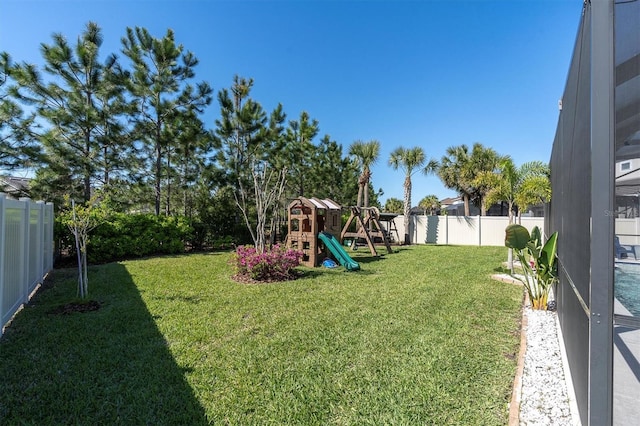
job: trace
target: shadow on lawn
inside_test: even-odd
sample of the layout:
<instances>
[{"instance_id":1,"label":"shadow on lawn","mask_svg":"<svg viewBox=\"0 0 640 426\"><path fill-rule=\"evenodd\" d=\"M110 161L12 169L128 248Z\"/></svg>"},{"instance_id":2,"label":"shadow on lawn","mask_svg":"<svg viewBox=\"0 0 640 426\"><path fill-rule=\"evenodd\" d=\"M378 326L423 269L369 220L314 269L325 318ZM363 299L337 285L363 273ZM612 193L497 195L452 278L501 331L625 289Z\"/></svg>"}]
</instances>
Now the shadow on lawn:
<instances>
[{"instance_id":1,"label":"shadow on lawn","mask_svg":"<svg viewBox=\"0 0 640 426\"><path fill-rule=\"evenodd\" d=\"M123 265L112 263L89 268L89 295L100 303L100 309L90 312L61 315L51 313L54 308L71 300L75 295L76 276L73 270L55 270L53 279L14 320L0 341L0 424L175 424L194 425L207 424L204 411L185 378L190 370L177 365L168 348L168 343L158 329L151 314L147 309L131 277Z\"/></svg>"}]
</instances>

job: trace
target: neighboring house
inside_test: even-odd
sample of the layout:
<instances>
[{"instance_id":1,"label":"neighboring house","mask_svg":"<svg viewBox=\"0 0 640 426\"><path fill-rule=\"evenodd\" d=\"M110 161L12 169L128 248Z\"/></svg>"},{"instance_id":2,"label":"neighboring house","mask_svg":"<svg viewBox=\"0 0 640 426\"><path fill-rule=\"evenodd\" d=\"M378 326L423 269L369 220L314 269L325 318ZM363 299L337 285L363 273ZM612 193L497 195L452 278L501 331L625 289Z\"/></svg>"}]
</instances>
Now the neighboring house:
<instances>
[{"instance_id":1,"label":"neighboring house","mask_svg":"<svg viewBox=\"0 0 640 426\"><path fill-rule=\"evenodd\" d=\"M29 186L31 179L27 178L20 177L6 176L0 176L0 192L6 193L8 197L18 199L22 197L30 197Z\"/></svg>"}]
</instances>

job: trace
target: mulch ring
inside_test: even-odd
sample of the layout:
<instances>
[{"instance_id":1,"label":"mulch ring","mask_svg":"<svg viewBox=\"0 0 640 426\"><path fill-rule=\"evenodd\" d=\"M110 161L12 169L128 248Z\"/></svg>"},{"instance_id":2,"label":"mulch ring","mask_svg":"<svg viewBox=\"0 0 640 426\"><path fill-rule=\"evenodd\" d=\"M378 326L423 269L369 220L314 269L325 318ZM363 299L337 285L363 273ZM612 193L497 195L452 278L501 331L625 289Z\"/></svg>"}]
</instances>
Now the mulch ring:
<instances>
[{"instance_id":1,"label":"mulch ring","mask_svg":"<svg viewBox=\"0 0 640 426\"><path fill-rule=\"evenodd\" d=\"M47 312L50 314L57 315L66 315L77 312L82 313L98 310L102 305L100 303L94 300L87 301L82 301L67 303Z\"/></svg>"}]
</instances>

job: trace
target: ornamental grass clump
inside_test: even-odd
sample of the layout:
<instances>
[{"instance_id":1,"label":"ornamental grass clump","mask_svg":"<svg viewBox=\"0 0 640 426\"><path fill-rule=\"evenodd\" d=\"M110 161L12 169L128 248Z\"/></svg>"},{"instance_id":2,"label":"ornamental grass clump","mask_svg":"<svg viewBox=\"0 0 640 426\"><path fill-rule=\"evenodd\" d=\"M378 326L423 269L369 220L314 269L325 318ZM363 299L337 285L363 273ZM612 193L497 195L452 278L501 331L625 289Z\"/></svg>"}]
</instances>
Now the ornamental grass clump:
<instances>
[{"instance_id":1,"label":"ornamental grass clump","mask_svg":"<svg viewBox=\"0 0 640 426\"><path fill-rule=\"evenodd\" d=\"M299 251L290 249L276 245L267 248L261 253L253 246L246 245L237 247L232 260L236 270L236 277L239 279L249 279L254 281L267 282L289 280L297 278L294 268L300 265L303 253Z\"/></svg>"}]
</instances>

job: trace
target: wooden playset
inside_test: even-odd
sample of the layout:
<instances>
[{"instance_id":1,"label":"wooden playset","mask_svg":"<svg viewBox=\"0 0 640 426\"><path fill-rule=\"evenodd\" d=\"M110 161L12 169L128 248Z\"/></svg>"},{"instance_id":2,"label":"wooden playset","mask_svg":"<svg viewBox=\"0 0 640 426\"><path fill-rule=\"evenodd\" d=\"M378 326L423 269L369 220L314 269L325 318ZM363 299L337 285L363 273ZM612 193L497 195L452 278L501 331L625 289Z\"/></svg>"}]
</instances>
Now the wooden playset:
<instances>
[{"instance_id":1,"label":"wooden playset","mask_svg":"<svg viewBox=\"0 0 640 426\"><path fill-rule=\"evenodd\" d=\"M341 206L330 199L323 199L299 197L288 205L288 226L287 247L299 250L303 252L302 264L312 267L318 266L328 255L325 244L319 244L318 235L323 232L331 235L336 239L340 239L341 221Z\"/></svg>"},{"instance_id":2,"label":"wooden playset","mask_svg":"<svg viewBox=\"0 0 640 426\"><path fill-rule=\"evenodd\" d=\"M364 239L369 247L370 251L373 256L378 256L374 242L376 238L380 239L385 245L389 253L393 253L388 236L385 232L380 223L380 214L378 209L374 207L360 207L352 206L350 215L340 235L340 241L343 242L347 239L352 239L352 249L358 243L358 239ZM355 231L349 231L349 229L355 220Z\"/></svg>"},{"instance_id":3,"label":"wooden playset","mask_svg":"<svg viewBox=\"0 0 640 426\"><path fill-rule=\"evenodd\" d=\"M323 199L298 197L288 205L288 224L287 247L301 251L304 255L300 263L310 267L318 266L331 253L347 270L359 270L359 265L345 251L342 245L346 239L351 239L352 250L356 248L359 240L365 240L373 256L378 256L374 243L376 238L384 242L388 252L392 253L388 235L380 225L380 214L377 208L371 207L351 207L351 214L344 227L341 227L341 205L329 199Z\"/></svg>"}]
</instances>

